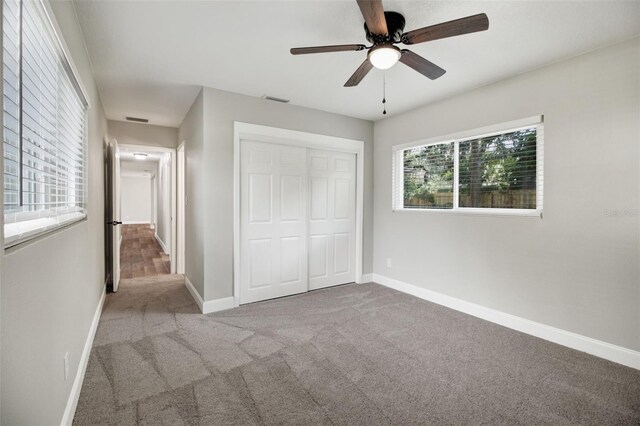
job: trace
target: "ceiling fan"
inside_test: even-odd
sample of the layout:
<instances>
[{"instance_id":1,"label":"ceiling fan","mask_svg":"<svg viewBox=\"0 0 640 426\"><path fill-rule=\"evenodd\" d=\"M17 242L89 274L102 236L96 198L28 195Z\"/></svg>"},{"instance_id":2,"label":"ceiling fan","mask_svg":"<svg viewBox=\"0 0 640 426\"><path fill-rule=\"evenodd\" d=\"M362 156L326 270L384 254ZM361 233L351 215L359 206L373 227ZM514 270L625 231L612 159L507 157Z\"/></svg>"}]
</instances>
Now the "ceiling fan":
<instances>
[{"instance_id":1,"label":"ceiling fan","mask_svg":"<svg viewBox=\"0 0 640 426\"><path fill-rule=\"evenodd\" d=\"M365 20L364 26L366 38L373 45L354 44L293 48L289 51L294 55L332 52L368 50L367 58L343 86L348 87L357 86L372 68L387 69L399 61L433 80L442 76L446 71L435 64L407 49L401 49L394 45L401 43L409 45L476 32L487 30L489 25L488 17L484 13L466 17L410 31L404 32L405 21L404 16L396 12L385 12L381 0L357 0L358 5Z\"/></svg>"}]
</instances>

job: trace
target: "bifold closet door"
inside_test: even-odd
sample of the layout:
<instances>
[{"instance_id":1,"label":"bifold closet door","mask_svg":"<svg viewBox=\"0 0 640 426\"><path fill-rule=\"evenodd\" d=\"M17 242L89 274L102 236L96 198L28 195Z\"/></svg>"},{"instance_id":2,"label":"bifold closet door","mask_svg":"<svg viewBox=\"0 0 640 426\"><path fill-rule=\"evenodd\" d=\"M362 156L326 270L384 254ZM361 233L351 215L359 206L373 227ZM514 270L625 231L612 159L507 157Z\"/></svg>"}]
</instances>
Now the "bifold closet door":
<instances>
[{"instance_id":1,"label":"bifold closet door","mask_svg":"<svg viewBox=\"0 0 640 426\"><path fill-rule=\"evenodd\" d=\"M309 289L316 289L355 281L355 250L356 238L355 234L356 212L356 154L319 150L308 150L309 178Z\"/></svg>"},{"instance_id":2,"label":"bifold closet door","mask_svg":"<svg viewBox=\"0 0 640 426\"><path fill-rule=\"evenodd\" d=\"M241 177L240 214L241 226L240 241L241 263L240 280L241 286L240 303L247 303L304 292L308 291L307 250L307 213L308 197L307 152L306 148L257 142L241 141Z\"/></svg>"}]
</instances>

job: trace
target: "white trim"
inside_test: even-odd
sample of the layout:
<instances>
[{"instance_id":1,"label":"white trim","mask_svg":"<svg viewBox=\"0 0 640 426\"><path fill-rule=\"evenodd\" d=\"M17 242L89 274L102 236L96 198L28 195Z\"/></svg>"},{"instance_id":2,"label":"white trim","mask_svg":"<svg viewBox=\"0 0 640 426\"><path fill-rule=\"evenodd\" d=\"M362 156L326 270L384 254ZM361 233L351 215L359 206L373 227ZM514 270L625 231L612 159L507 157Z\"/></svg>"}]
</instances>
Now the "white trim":
<instances>
[{"instance_id":1,"label":"white trim","mask_svg":"<svg viewBox=\"0 0 640 426\"><path fill-rule=\"evenodd\" d=\"M169 255L169 253L165 244L158 235L157 233L154 233L154 236L158 243L159 243L165 254Z\"/></svg>"},{"instance_id":2,"label":"white trim","mask_svg":"<svg viewBox=\"0 0 640 426\"><path fill-rule=\"evenodd\" d=\"M125 225L145 224L147 224L151 226L151 222L149 221L123 221L122 224Z\"/></svg>"},{"instance_id":3,"label":"white trim","mask_svg":"<svg viewBox=\"0 0 640 426\"><path fill-rule=\"evenodd\" d=\"M177 223L176 219L177 213L177 158L177 149L170 150L170 162L171 160L170 169L171 176L170 193L170 203L171 215L170 219L171 239L170 243L171 247L168 253L170 257L170 274L176 274L176 268L175 255L177 247L177 243L176 239L177 233Z\"/></svg>"},{"instance_id":4,"label":"white trim","mask_svg":"<svg viewBox=\"0 0 640 426\"><path fill-rule=\"evenodd\" d=\"M229 297L218 299L204 301L198 292L190 281L186 275L184 278L185 285L188 290L192 296L199 308L202 314L207 314L220 311L231 309L235 307L235 301L234 297Z\"/></svg>"},{"instance_id":5,"label":"white trim","mask_svg":"<svg viewBox=\"0 0 640 426\"><path fill-rule=\"evenodd\" d=\"M266 142L315 149L354 153L356 157L357 166L356 175L356 272L355 283L364 283L362 275L363 252L364 180L364 142L357 140L311 133L234 121L234 250L234 274L233 279L234 283L234 306L239 306L240 302L240 146L241 140L250 139L251 141Z\"/></svg>"},{"instance_id":6,"label":"white trim","mask_svg":"<svg viewBox=\"0 0 640 426\"><path fill-rule=\"evenodd\" d=\"M578 334L537 322L499 311L470 302L380 275L373 273L373 281L382 285L455 310L549 341L630 367L640 370L640 352Z\"/></svg>"},{"instance_id":7,"label":"white trim","mask_svg":"<svg viewBox=\"0 0 640 426\"><path fill-rule=\"evenodd\" d=\"M176 225L177 202L176 198L177 182L176 168L177 154L177 148L164 147L160 146L150 145L120 144L119 148L133 151L150 152L148 151L170 153L170 195L170 208L171 212L170 223L171 234L170 239L171 251L169 251L165 244L156 236L156 238L160 243L165 253L170 256L170 273L175 275L176 271L175 253L177 244L176 239L177 230ZM157 193L155 200L157 206Z\"/></svg>"},{"instance_id":8,"label":"white trim","mask_svg":"<svg viewBox=\"0 0 640 426\"><path fill-rule=\"evenodd\" d=\"M100 299L95 311L94 315L84 347L79 363L76 374L61 422L61 426L68 426L72 425L80 394L84 377L89 360L91 350L93 345L93 341L96 333L106 296L106 285L103 289Z\"/></svg>"},{"instance_id":9,"label":"white trim","mask_svg":"<svg viewBox=\"0 0 640 426\"><path fill-rule=\"evenodd\" d=\"M462 208L449 209L440 209L432 208L428 209L424 208L397 208L393 210L393 213L400 213L441 214L445 214L483 216L502 216L543 218L543 212L537 209L509 209L487 208Z\"/></svg>"},{"instance_id":10,"label":"white trim","mask_svg":"<svg viewBox=\"0 0 640 426\"><path fill-rule=\"evenodd\" d=\"M232 309L235 307L235 300L233 296L224 298L205 301L202 309L202 313L206 314Z\"/></svg>"},{"instance_id":11,"label":"white trim","mask_svg":"<svg viewBox=\"0 0 640 426\"><path fill-rule=\"evenodd\" d=\"M186 210L186 151L185 140L183 140L176 149L176 238L176 249L175 254L176 273L180 274L184 274L186 270L186 224L185 220ZM180 153L183 161L179 162ZM177 169L179 165L180 170Z\"/></svg>"}]
</instances>

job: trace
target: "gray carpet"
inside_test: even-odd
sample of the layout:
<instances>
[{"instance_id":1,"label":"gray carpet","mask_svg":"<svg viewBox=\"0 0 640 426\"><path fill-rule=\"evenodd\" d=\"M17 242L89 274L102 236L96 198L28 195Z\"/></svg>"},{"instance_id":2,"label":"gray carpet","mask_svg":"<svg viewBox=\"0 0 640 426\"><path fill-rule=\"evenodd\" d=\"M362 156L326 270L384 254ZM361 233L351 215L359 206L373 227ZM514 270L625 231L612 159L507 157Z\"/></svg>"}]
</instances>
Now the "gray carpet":
<instances>
[{"instance_id":1,"label":"gray carpet","mask_svg":"<svg viewBox=\"0 0 640 426\"><path fill-rule=\"evenodd\" d=\"M180 280L161 284L125 282L119 293L108 295L92 351L74 421L75 425L160 425L347 424L352 425L427 424L640 424L640 372L489 323L375 284L346 285L202 316Z\"/></svg>"}]
</instances>

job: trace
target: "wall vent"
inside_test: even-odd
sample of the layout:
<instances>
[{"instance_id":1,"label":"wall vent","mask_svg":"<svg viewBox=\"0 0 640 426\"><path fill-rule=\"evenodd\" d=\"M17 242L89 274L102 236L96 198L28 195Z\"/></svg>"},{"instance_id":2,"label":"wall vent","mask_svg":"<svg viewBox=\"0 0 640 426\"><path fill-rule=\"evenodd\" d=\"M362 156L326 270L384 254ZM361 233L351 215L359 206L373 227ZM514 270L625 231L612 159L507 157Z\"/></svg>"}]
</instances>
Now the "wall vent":
<instances>
[{"instance_id":1,"label":"wall vent","mask_svg":"<svg viewBox=\"0 0 640 426\"><path fill-rule=\"evenodd\" d=\"M147 123L150 121L147 119L134 117L130 117L128 116L124 118L128 121L140 123Z\"/></svg>"},{"instance_id":2,"label":"wall vent","mask_svg":"<svg viewBox=\"0 0 640 426\"><path fill-rule=\"evenodd\" d=\"M274 97L266 95L265 95L261 97L266 100L278 102L283 103L289 103L290 101L290 100Z\"/></svg>"}]
</instances>

